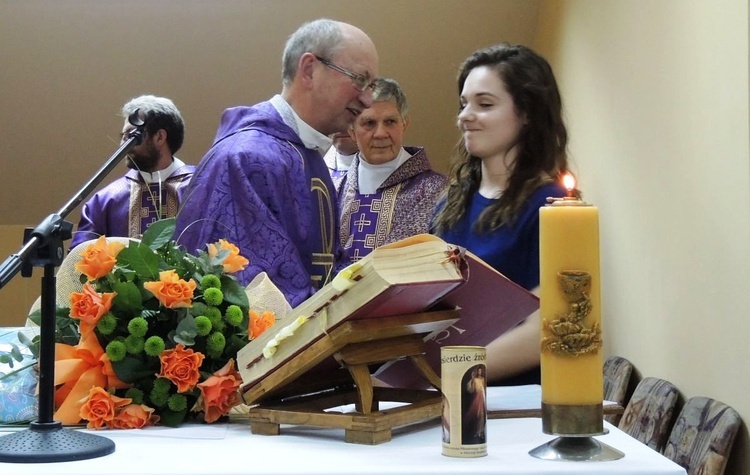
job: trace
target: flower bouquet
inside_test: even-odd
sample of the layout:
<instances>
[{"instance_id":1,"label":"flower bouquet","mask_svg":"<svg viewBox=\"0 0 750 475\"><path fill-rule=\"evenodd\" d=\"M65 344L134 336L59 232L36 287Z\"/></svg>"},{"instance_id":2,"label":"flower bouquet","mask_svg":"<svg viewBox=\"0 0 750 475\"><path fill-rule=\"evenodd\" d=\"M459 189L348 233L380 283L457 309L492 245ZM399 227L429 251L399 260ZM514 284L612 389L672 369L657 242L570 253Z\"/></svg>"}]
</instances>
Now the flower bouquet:
<instances>
[{"instance_id":1,"label":"flower bouquet","mask_svg":"<svg viewBox=\"0 0 750 475\"><path fill-rule=\"evenodd\" d=\"M178 247L173 240L174 218L153 223L139 241L131 241L128 245L100 238L84 250L76 267L81 273L82 291L70 293L70 308L58 308L55 374L55 419L69 425L86 421L88 428L139 428L158 423L176 427L188 418L213 422L225 416L240 401L238 390L242 380L235 368L236 352L248 342L248 328L259 325L257 312L250 312L245 290L231 274L244 268L248 263L233 244L220 240L195 256Z\"/></svg>"}]
</instances>

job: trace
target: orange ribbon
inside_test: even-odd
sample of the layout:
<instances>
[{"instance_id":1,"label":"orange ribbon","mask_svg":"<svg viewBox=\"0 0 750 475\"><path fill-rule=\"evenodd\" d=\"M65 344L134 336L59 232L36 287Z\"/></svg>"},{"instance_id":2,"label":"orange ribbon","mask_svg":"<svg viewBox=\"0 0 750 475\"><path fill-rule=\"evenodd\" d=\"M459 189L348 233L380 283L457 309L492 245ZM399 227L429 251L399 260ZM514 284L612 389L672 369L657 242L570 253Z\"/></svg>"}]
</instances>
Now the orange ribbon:
<instances>
[{"instance_id":1,"label":"orange ribbon","mask_svg":"<svg viewBox=\"0 0 750 475\"><path fill-rule=\"evenodd\" d=\"M80 410L92 387L101 387L107 389L117 389L131 387L118 379L106 354L93 331L83 331L78 345L74 346L63 344L56 344L55 357L55 379L54 383L57 388L55 395L55 406L59 409L55 412L54 419L65 424L76 424L81 421Z\"/></svg>"}]
</instances>

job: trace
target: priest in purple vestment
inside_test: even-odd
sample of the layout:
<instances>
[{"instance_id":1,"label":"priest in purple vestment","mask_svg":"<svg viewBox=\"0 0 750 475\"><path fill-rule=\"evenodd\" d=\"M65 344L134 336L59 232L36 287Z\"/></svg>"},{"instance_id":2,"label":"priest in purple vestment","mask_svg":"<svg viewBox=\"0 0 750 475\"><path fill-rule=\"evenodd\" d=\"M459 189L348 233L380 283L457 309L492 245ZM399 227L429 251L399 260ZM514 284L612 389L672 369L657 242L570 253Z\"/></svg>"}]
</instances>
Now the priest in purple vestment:
<instances>
[{"instance_id":1,"label":"priest in purple vestment","mask_svg":"<svg viewBox=\"0 0 750 475\"><path fill-rule=\"evenodd\" d=\"M348 24L322 19L302 25L288 40L283 55L281 94L256 105L230 108L224 112L214 143L201 161L188 189L183 208L178 215L175 239L190 252L206 248L206 244L225 239L239 247L241 253L251 263L237 275L243 286L260 272L265 272L294 308L332 278L334 271L343 264L336 235L338 230L337 203L332 181L322 155L331 145L330 134L347 130L358 115L371 105L371 85L378 68L377 52L371 40L362 30Z\"/></svg>"},{"instance_id":2,"label":"priest in purple vestment","mask_svg":"<svg viewBox=\"0 0 750 475\"><path fill-rule=\"evenodd\" d=\"M418 234L429 232L431 218L439 195L447 184L446 177L432 169L423 147L402 147L404 135L409 124L408 106L405 94L395 80L381 77L375 83L372 106L358 117L350 131L351 136L356 139L359 149L340 187L340 242L353 263L363 258L377 247Z\"/></svg>"},{"instance_id":3,"label":"priest in purple vestment","mask_svg":"<svg viewBox=\"0 0 750 475\"><path fill-rule=\"evenodd\" d=\"M127 140L134 127L127 119L138 108L146 123L143 142L129 152L126 164L131 170L92 196L83 206L78 227L72 238L70 248L99 236L140 238L150 224L157 220L177 215L182 195L186 189L195 167L186 164L173 155L181 148L184 137L184 122L180 112L170 99L148 95L144 95L131 100L123 106L121 113L124 119L124 123L121 135L121 143Z\"/></svg>"}]
</instances>

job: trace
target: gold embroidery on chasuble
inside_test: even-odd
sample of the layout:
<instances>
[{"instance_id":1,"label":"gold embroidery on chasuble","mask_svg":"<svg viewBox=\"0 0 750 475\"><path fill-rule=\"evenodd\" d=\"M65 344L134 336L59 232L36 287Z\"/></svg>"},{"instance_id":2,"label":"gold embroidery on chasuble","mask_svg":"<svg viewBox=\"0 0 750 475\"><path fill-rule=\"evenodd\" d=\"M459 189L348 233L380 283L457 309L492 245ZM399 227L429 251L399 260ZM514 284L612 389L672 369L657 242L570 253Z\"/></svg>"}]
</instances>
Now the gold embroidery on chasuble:
<instances>
[{"instance_id":1,"label":"gold embroidery on chasuble","mask_svg":"<svg viewBox=\"0 0 750 475\"><path fill-rule=\"evenodd\" d=\"M397 197L403 184L400 183L395 186L389 188L384 191L381 201L382 201L382 208L378 214L377 222L377 226L375 238L375 247L385 244L393 226L393 217L396 206Z\"/></svg>"},{"instance_id":2,"label":"gold embroidery on chasuble","mask_svg":"<svg viewBox=\"0 0 750 475\"><path fill-rule=\"evenodd\" d=\"M128 237L140 239L150 224L161 219L176 216L179 208L178 201L176 183L163 182L160 190L158 183L152 187L139 181L131 181L128 217Z\"/></svg>"},{"instance_id":3,"label":"gold embroidery on chasuble","mask_svg":"<svg viewBox=\"0 0 750 475\"><path fill-rule=\"evenodd\" d=\"M312 263L314 267L319 266L324 270L324 274L320 275L311 275L312 284L318 288L326 284L330 281L334 263L333 248L333 241L336 237L335 222L335 211L330 191L323 180L314 177L311 181L311 190L313 193L313 206L318 206L319 226L321 232L322 248L323 252L312 252Z\"/></svg>"},{"instance_id":4,"label":"gold embroidery on chasuble","mask_svg":"<svg viewBox=\"0 0 750 475\"><path fill-rule=\"evenodd\" d=\"M393 226L393 221L398 195L402 187L402 182L394 186L387 188L382 192L380 197L370 200L358 198L365 195L356 195L360 197L353 200L343 215L340 233L340 241L345 249L350 253L350 257L355 261L360 259L377 247L387 243ZM372 230L366 233L365 229ZM360 253L360 248L365 251Z\"/></svg>"}]
</instances>

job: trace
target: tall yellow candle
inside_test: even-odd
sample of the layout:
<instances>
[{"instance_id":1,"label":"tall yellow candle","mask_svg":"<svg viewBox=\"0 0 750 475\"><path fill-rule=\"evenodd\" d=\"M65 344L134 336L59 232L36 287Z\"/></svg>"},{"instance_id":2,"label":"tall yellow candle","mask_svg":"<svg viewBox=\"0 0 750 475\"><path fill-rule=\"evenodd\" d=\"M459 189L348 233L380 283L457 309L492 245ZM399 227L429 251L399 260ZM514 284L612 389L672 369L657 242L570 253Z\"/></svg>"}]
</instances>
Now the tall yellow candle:
<instances>
[{"instance_id":1,"label":"tall yellow candle","mask_svg":"<svg viewBox=\"0 0 750 475\"><path fill-rule=\"evenodd\" d=\"M542 322L541 335L541 365L542 403L549 405L601 405L603 397L603 385L601 339L601 310L598 209L577 199L567 198L563 200L557 200L540 209L540 313ZM562 288L565 282L570 286L582 285L584 289L576 295L566 294ZM589 284L577 282L587 274L591 277Z\"/></svg>"}]
</instances>

